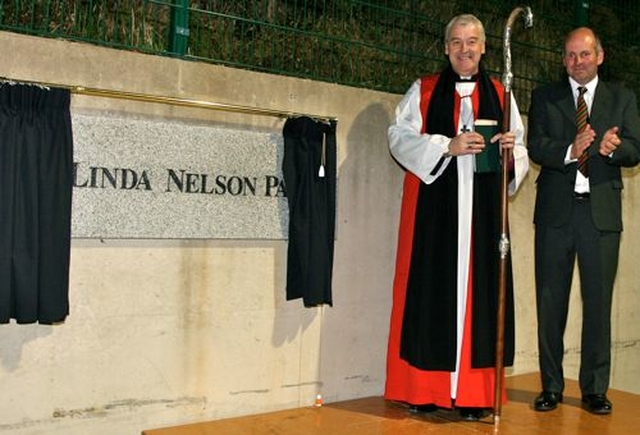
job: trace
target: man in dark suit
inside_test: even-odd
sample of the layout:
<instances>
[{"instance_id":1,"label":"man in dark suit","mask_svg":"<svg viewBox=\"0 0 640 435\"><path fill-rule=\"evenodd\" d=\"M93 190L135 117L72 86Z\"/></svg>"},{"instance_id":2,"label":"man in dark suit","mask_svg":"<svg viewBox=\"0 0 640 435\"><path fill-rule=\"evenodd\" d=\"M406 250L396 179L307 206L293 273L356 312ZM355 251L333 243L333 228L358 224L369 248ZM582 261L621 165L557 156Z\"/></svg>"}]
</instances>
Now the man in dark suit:
<instances>
[{"instance_id":1,"label":"man in dark suit","mask_svg":"<svg viewBox=\"0 0 640 435\"><path fill-rule=\"evenodd\" d=\"M565 331L574 263L577 255L583 305L582 340L579 380L584 408L595 414L609 414L613 406L606 396L610 373L611 311L613 286L617 268L620 237L622 229L621 195L622 191L621 167L632 167L640 162L640 124L635 93L622 87L598 79L598 68L604 60L604 51L598 38L590 28L578 28L570 33L564 41L563 62L569 78L533 90L529 116L528 147L530 159L542 167L538 178L534 222L536 227L535 242L535 265L539 360L543 392L534 400L534 409L538 411L554 410L561 401L564 385L562 362L564 350L563 337ZM586 102L586 112L576 115L582 99Z\"/></svg>"}]
</instances>

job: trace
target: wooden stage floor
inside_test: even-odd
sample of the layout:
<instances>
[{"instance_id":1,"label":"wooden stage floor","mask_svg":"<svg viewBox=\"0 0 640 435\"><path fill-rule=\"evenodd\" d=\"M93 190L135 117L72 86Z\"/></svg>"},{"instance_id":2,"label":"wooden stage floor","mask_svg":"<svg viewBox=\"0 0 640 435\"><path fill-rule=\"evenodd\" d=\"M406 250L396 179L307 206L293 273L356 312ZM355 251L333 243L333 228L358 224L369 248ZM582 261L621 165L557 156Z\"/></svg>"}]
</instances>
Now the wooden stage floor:
<instances>
[{"instance_id":1,"label":"wooden stage floor","mask_svg":"<svg viewBox=\"0 0 640 435\"><path fill-rule=\"evenodd\" d=\"M309 407L158 429L145 430L142 435L205 435L216 434L251 435L273 434L278 435L355 435L482 434L496 433L505 434L608 434L623 435L640 433L640 395L611 389L607 394L613 404L613 413L599 417L582 409L580 392L576 381L567 380L564 401L556 410L542 413L533 410L532 403L539 392L539 378L538 373L507 377L506 384L509 402L503 406L499 424L495 425L491 415L478 422L461 421L455 411L439 410L430 414L410 414L406 406L385 401L382 397L371 397L326 404L321 407Z\"/></svg>"}]
</instances>

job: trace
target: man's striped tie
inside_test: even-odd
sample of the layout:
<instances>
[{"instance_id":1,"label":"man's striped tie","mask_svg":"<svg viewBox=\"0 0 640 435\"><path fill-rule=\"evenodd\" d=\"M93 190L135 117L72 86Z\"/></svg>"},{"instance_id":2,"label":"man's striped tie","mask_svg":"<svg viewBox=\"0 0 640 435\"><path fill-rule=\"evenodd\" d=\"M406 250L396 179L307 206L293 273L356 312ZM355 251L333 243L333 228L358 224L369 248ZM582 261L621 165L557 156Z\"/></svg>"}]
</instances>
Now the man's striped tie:
<instances>
[{"instance_id":1,"label":"man's striped tie","mask_svg":"<svg viewBox=\"0 0 640 435\"><path fill-rule=\"evenodd\" d=\"M579 94L577 100L576 123L577 128L577 132L579 133L585 130L588 120L588 111L586 103L584 98L584 94L587 88L582 86L578 88ZM588 177L588 168L587 164L588 156L588 147L581 155L578 160L578 170L586 177Z\"/></svg>"}]
</instances>

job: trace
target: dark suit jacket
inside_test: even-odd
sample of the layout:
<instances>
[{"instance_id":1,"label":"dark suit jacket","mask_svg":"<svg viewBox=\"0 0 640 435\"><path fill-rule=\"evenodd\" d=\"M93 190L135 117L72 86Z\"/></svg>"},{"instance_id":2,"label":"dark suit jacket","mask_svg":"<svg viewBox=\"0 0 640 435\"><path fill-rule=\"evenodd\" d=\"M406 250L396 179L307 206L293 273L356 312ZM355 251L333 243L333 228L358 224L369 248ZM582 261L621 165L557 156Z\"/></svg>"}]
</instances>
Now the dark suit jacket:
<instances>
[{"instance_id":1,"label":"dark suit jacket","mask_svg":"<svg viewBox=\"0 0 640 435\"><path fill-rule=\"evenodd\" d=\"M599 80L595 93L590 116L590 122L597 135L589 150L589 176L592 213L596 227L602 231L622 231L621 193L623 186L620 167L632 167L640 162L640 121L638 117L636 96L633 92L621 86ZM559 82L545 85L533 91L528 119L528 150L531 160L542 167L537 180L537 194L534 215L534 223L548 225L556 227L567 223L571 214L572 198L577 170L577 164L565 165L564 161L568 146L572 143L576 135L575 114L575 105L568 79ZM605 131L618 125L621 144L611 157L598 154L599 144Z\"/></svg>"}]
</instances>

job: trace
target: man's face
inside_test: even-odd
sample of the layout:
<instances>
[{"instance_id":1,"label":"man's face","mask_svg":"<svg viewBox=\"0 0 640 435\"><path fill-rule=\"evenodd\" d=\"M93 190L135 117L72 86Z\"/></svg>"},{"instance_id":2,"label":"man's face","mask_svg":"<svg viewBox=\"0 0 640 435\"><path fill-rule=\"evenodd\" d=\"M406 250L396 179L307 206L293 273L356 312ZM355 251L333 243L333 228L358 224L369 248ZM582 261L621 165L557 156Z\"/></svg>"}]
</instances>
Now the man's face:
<instances>
[{"instance_id":1,"label":"man's face","mask_svg":"<svg viewBox=\"0 0 640 435\"><path fill-rule=\"evenodd\" d=\"M481 39L481 34L476 25L472 24L461 25L460 24L452 26L448 40L445 47L445 52L448 56L454 71L461 76L470 76L478 72L478 67L481 57L485 52L485 44Z\"/></svg>"},{"instance_id":2,"label":"man's face","mask_svg":"<svg viewBox=\"0 0 640 435\"><path fill-rule=\"evenodd\" d=\"M604 54L602 50L597 52L595 39L592 33L587 30L580 30L571 35L565 44L563 59L563 63L569 76L573 78L578 84L584 85L593 79L597 75L598 67L604 61Z\"/></svg>"}]
</instances>

